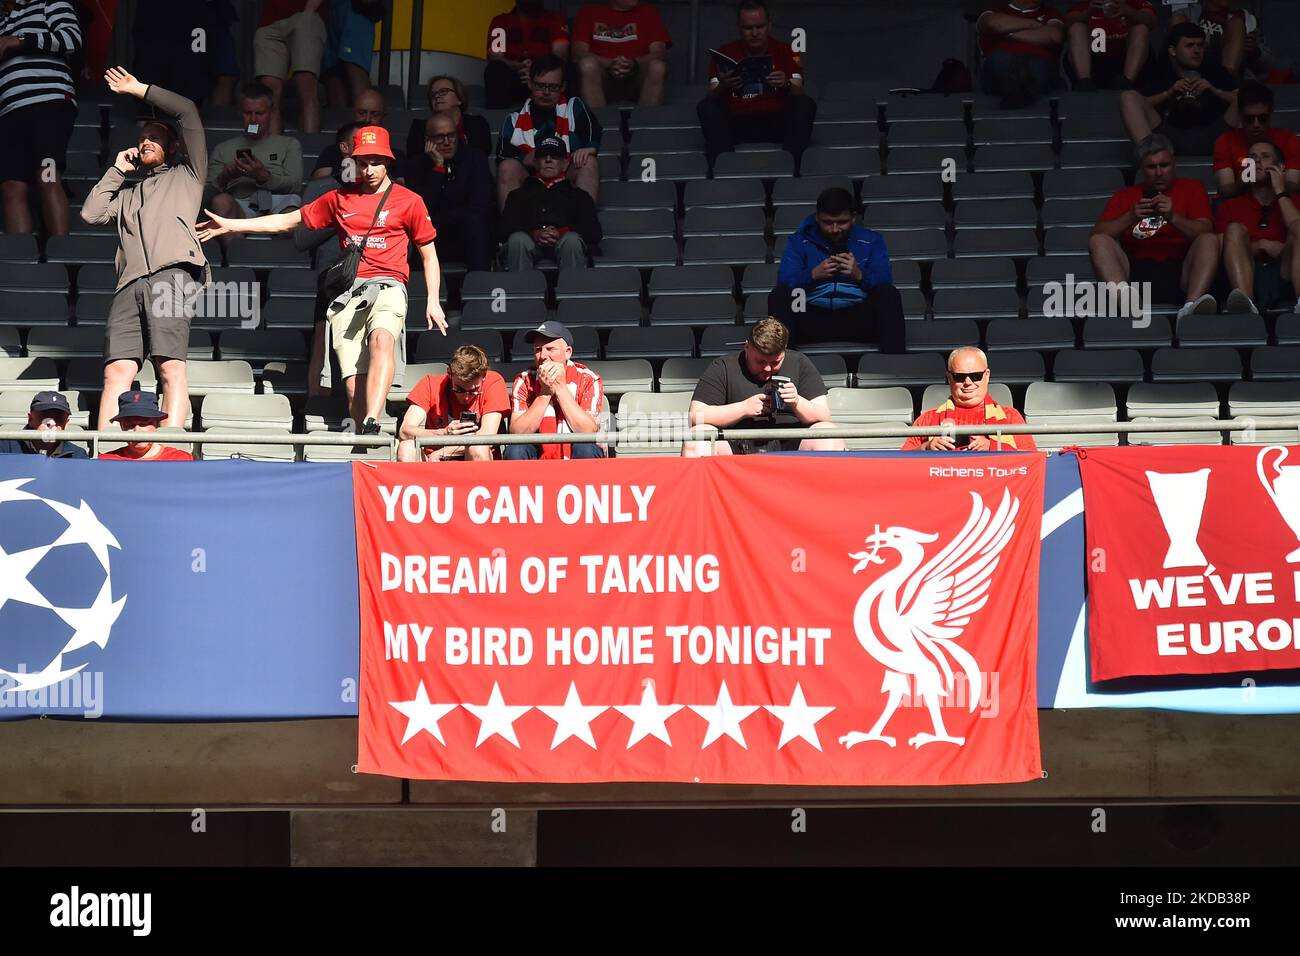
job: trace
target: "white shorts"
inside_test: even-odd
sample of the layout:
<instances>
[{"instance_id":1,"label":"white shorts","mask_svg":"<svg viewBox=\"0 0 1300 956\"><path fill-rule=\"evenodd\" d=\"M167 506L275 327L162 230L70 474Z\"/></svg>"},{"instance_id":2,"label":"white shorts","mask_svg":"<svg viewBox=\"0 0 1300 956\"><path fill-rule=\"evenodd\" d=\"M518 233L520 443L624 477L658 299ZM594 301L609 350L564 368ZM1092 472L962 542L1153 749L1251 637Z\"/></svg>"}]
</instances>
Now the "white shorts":
<instances>
[{"instance_id":1,"label":"white shorts","mask_svg":"<svg viewBox=\"0 0 1300 956\"><path fill-rule=\"evenodd\" d=\"M257 210L249 199L234 199L244 212L247 218L255 218L269 214L277 214L287 209L300 208L303 204L301 197L295 194L272 194L271 210L265 212Z\"/></svg>"}]
</instances>

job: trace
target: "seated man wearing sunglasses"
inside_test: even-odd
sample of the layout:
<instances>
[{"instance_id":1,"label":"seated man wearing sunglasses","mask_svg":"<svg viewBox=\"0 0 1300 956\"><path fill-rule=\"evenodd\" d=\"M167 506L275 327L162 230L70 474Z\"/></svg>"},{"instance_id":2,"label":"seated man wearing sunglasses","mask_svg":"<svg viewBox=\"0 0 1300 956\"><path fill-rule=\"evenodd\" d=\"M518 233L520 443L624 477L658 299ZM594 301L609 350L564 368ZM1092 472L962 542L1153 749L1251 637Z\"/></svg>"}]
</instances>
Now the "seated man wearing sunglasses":
<instances>
[{"instance_id":1,"label":"seated man wearing sunglasses","mask_svg":"<svg viewBox=\"0 0 1300 956\"><path fill-rule=\"evenodd\" d=\"M1021 425L1026 423L1020 413L1013 408L1001 405L988 397L990 370L985 352L973 346L958 348L950 354L947 365L947 380L951 397L937 408L925 411L913 423L914 427L994 425ZM1007 450L1014 451L1037 450L1033 438L1028 435L997 435L995 430L988 435L959 436L943 435L926 438L915 436L907 438L901 450L969 450L974 451Z\"/></svg>"},{"instance_id":2,"label":"seated man wearing sunglasses","mask_svg":"<svg viewBox=\"0 0 1300 956\"><path fill-rule=\"evenodd\" d=\"M1252 143L1247 155L1258 175L1246 186L1247 192L1221 203L1215 211L1215 229L1222 243L1223 263L1232 289L1226 300L1225 311L1230 314L1258 313L1257 300L1270 309L1280 302L1289 305L1296 295L1295 285L1300 281L1300 209L1287 190L1288 172L1281 147L1268 140ZM1300 301L1296 301L1295 309L1300 312Z\"/></svg>"},{"instance_id":3,"label":"seated man wearing sunglasses","mask_svg":"<svg viewBox=\"0 0 1300 956\"><path fill-rule=\"evenodd\" d=\"M510 403L506 385L500 373L489 369L489 359L485 351L477 345L467 344L457 348L450 360L448 374L428 374L412 389L407 398L408 405L399 430L398 460L403 462L459 460L490 461L494 458L492 446L424 446L417 451L415 439L423 437L455 436L479 433L497 434L504 414L510 411Z\"/></svg>"}]
</instances>

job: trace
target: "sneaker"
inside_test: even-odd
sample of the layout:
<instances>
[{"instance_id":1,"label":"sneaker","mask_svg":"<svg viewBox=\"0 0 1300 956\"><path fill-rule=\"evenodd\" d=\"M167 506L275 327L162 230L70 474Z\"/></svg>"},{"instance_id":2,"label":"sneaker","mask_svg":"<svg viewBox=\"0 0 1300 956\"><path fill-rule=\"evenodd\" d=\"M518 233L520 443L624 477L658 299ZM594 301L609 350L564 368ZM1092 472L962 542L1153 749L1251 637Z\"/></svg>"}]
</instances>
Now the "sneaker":
<instances>
[{"instance_id":1,"label":"sneaker","mask_svg":"<svg viewBox=\"0 0 1300 956\"><path fill-rule=\"evenodd\" d=\"M1199 297L1193 304L1192 312L1196 314L1205 315L1213 315L1218 313L1219 309L1217 301L1213 295L1206 293Z\"/></svg>"},{"instance_id":2,"label":"sneaker","mask_svg":"<svg viewBox=\"0 0 1300 956\"><path fill-rule=\"evenodd\" d=\"M1240 289L1233 288L1225 301L1224 313L1234 315L1251 313L1259 314L1258 309L1252 299Z\"/></svg>"},{"instance_id":3,"label":"sneaker","mask_svg":"<svg viewBox=\"0 0 1300 956\"><path fill-rule=\"evenodd\" d=\"M1178 311L1176 316L1177 320L1181 320L1193 313L1195 302L1187 301Z\"/></svg>"},{"instance_id":4,"label":"sneaker","mask_svg":"<svg viewBox=\"0 0 1300 956\"><path fill-rule=\"evenodd\" d=\"M360 433L362 435L379 435L381 431L379 423L374 418L367 418L363 424Z\"/></svg>"}]
</instances>

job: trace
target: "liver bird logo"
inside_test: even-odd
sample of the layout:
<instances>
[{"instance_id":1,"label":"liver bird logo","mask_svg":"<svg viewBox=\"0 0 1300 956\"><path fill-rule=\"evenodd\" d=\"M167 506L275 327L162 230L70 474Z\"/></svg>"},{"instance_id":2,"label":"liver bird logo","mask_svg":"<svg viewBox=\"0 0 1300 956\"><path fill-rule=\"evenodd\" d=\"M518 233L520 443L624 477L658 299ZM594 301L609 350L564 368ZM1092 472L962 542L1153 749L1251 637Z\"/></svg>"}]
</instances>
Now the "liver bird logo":
<instances>
[{"instance_id":1,"label":"liver bird logo","mask_svg":"<svg viewBox=\"0 0 1300 956\"><path fill-rule=\"evenodd\" d=\"M902 527L878 528L864 540L871 550L848 555L857 561L854 574L873 564L886 564L881 549L893 549L902 556L898 564L871 583L858 599L854 612L855 633L864 650L885 667L881 690L888 696L883 713L869 732L852 732L838 739L847 748L866 741L880 741L893 748L897 740L882 733L913 684L933 723L933 733L918 733L907 741L914 749L936 741L963 746L966 738L950 736L944 726L939 706L954 692L956 670L963 671L968 682L969 709L973 714L981 697L983 678L977 660L958 643L973 616L987 603L990 582L1001 553L1013 535L1020 502L1005 490L996 513L987 508L979 494L971 491L972 509L963 529L941 550L927 560L926 547L940 536Z\"/></svg>"}]
</instances>

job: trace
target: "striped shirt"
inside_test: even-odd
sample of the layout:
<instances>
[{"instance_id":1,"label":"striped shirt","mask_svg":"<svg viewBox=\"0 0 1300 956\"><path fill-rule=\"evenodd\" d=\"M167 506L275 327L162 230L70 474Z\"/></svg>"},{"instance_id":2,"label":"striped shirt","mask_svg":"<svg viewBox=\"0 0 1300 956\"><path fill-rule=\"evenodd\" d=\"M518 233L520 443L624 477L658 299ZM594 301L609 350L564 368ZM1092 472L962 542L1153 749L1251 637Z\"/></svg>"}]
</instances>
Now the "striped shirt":
<instances>
[{"instance_id":1,"label":"striped shirt","mask_svg":"<svg viewBox=\"0 0 1300 956\"><path fill-rule=\"evenodd\" d=\"M570 360L566 367L566 385L580 407L594 418L598 418L603 402L603 382L599 375L580 363ZM520 373L514 380L511 397L511 411L515 416L525 413L541 393L536 370L532 369ZM553 399L547 406L538 428L538 433L569 433L573 431L566 420L557 415L556 403ZM540 458L545 459L567 459L571 457L573 445L568 444L541 445Z\"/></svg>"},{"instance_id":2,"label":"striped shirt","mask_svg":"<svg viewBox=\"0 0 1300 956\"><path fill-rule=\"evenodd\" d=\"M76 100L69 60L82 46L81 26L71 0L30 0L14 7L0 19L0 36L17 36L23 40L22 48L0 61L0 116L27 106L46 102L66 102L75 106Z\"/></svg>"}]
</instances>

